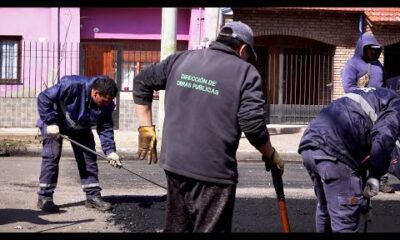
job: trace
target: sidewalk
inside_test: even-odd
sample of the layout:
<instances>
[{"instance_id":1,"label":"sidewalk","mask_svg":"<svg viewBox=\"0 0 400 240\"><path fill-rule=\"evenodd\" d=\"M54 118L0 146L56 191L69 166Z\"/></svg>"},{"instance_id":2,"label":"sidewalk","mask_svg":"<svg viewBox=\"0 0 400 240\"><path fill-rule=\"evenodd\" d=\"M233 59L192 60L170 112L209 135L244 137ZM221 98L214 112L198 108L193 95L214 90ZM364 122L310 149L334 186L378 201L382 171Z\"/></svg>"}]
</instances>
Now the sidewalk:
<instances>
[{"instance_id":1,"label":"sidewalk","mask_svg":"<svg viewBox=\"0 0 400 240\"><path fill-rule=\"evenodd\" d=\"M298 146L304 130L308 126L304 125L276 125L270 124L268 127L272 144L275 148L286 161L301 161L300 156L297 152ZM117 152L124 160L133 160L135 157L137 148L138 136L137 131L133 130L114 130ZM250 144L246 138L242 134L237 154L237 159L240 161L260 160L260 153ZM0 137L16 137L20 138L25 136L28 138L33 139L38 132L38 128L0 128ZM26 150L15 152L13 156L40 156L42 147L38 140L34 140L33 143L27 145ZM73 152L71 146L67 141L64 141L62 155L64 156L73 157ZM96 131L93 130L95 138L97 151L101 152L100 142Z\"/></svg>"}]
</instances>

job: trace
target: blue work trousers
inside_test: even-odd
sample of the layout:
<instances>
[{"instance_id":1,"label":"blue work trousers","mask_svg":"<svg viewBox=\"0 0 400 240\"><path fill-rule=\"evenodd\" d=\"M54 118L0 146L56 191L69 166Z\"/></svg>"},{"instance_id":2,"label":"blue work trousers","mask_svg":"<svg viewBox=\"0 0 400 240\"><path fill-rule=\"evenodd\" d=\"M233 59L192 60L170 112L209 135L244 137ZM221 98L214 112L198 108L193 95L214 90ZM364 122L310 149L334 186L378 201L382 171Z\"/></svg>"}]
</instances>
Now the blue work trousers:
<instances>
[{"instance_id":1,"label":"blue work trousers","mask_svg":"<svg viewBox=\"0 0 400 240\"><path fill-rule=\"evenodd\" d=\"M61 137L57 138L49 137L46 130L47 128L46 123L41 126L37 126L40 128L42 136L42 143L43 147L42 152L42 156L41 171L39 179L39 184L40 188L38 192L39 198L52 197L57 185L59 170L59 163L62 150L63 140ZM71 142L72 147L78 167L81 185L83 190L86 194L87 198L101 197L100 191L101 190L98 179L98 174L97 157L95 154L91 153L72 143ZM60 133L66 135L71 139L76 141L85 146L95 151L95 143L93 134L90 128L81 130L73 130L60 128Z\"/></svg>"},{"instance_id":2,"label":"blue work trousers","mask_svg":"<svg viewBox=\"0 0 400 240\"><path fill-rule=\"evenodd\" d=\"M314 189L318 202L317 204L315 220L317 232L358 232L359 228L359 222L361 214L361 208L366 200L363 196L362 189L363 185L361 176L349 167L335 158L327 155L322 150L306 150L301 153L303 159L303 163L307 170L313 182Z\"/></svg>"}]
</instances>

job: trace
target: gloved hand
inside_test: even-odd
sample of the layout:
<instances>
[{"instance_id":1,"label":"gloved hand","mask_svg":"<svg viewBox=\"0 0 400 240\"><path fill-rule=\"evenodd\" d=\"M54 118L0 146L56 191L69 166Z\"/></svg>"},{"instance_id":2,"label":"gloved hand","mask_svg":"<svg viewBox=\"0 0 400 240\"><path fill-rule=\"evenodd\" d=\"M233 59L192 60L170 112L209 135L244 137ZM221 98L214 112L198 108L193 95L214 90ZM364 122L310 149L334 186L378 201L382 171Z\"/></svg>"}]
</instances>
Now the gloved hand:
<instances>
[{"instance_id":1,"label":"gloved hand","mask_svg":"<svg viewBox=\"0 0 400 240\"><path fill-rule=\"evenodd\" d=\"M138 139L139 137L138 146L138 150L137 154L139 159L142 160L146 157L148 164L155 163L157 163L158 159L157 158L157 152L156 148L157 142L157 138L154 124L153 126L142 126L138 128L139 134Z\"/></svg>"},{"instance_id":2,"label":"gloved hand","mask_svg":"<svg viewBox=\"0 0 400 240\"><path fill-rule=\"evenodd\" d=\"M47 136L54 138L58 138L59 136L59 129L58 125L54 124L49 124L51 125L47 125L47 130L46 128L47 133Z\"/></svg>"},{"instance_id":3,"label":"gloved hand","mask_svg":"<svg viewBox=\"0 0 400 240\"><path fill-rule=\"evenodd\" d=\"M364 198L363 199L361 202L360 207L361 214L364 218L366 221L370 222L372 219L372 201L368 201L368 199Z\"/></svg>"},{"instance_id":4,"label":"gloved hand","mask_svg":"<svg viewBox=\"0 0 400 240\"><path fill-rule=\"evenodd\" d=\"M369 75L367 74L363 75L365 76L360 77L357 81L357 87L367 87L368 85L369 79Z\"/></svg>"},{"instance_id":5,"label":"gloved hand","mask_svg":"<svg viewBox=\"0 0 400 240\"><path fill-rule=\"evenodd\" d=\"M379 191L379 180L375 178L368 178L366 182L366 185L364 189L364 194L363 192L364 197L369 198L373 197L377 195L378 195Z\"/></svg>"},{"instance_id":6,"label":"gloved hand","mask_svg":"<svg viewBox=\"0 0 400 240\"><path fill-rule=\"evenodd\" d=\"M119 168L123 167L122 166L122 164L120 160L119 161L119 156L114 152L107 154L107 159L109 160L109 164L114 167Z\"/></svg>"},{"instance_id":7,"label":"gloved hand","mask_svg":"<svg viewBox=\"0 0 400 240\"><path fill-rule=\"evenodd\" d=\"M278 153L275 149L274 147L273 150L274 151L271 158L269 159L268 157L264 156L262 156L262 160L266 163L265 164L266 171L270 171L272 167L276 166L280 171L281 173L281 175L283 175L284 169L284 162Z\"/></svg>"}]
</instances>

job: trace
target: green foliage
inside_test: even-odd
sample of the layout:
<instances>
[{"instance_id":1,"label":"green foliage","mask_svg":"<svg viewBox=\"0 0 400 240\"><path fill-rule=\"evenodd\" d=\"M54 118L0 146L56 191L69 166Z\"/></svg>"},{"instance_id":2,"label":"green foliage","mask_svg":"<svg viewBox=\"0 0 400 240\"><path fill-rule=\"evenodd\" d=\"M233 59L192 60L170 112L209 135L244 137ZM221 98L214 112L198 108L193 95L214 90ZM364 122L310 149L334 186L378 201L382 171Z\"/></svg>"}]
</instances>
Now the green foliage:
<instances>
[{"instance_id":1,"label":"green foliage","mask_svg":"<svg viewBox=\"0 0 400 240\"><path fill-rule=\"evenodd\" d=\"M26 151L27 147L27 145L32 144L37 144L38 141L33 136L31 137L0 137L0 156L2 155L3 156L12 155L12 154L17 152Z\"/></svg>"}]
</instances>

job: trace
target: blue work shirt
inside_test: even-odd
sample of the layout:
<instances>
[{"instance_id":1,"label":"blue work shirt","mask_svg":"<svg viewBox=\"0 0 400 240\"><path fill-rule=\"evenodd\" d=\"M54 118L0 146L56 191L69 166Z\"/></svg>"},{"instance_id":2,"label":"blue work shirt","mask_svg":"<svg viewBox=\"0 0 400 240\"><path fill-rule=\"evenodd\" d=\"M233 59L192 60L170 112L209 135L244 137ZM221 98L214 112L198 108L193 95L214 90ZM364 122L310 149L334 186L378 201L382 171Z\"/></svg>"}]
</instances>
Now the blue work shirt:
<instances>
[{"instance_id":1,"label":"blue work shirt","mask_svg":"<svg viewBox=\"0 0 400 240\"><path fill-rule=\"evenodd\" d=\"M105 107L99 107L92 101L91 94L92 85L99 77L90 78L83 76L72 75L62 77L59 82L55 85L46 89L39 94L38 99L38 110L40 118L38 124L43 123L48 124L56 124L60 126L60 129L67 129L67 131L73 129L80 129L96 127L100 140L103 151L106 154L116 151L114 137L112 114L116 104L112 102Z\"/></svg>"}]
</instances>

